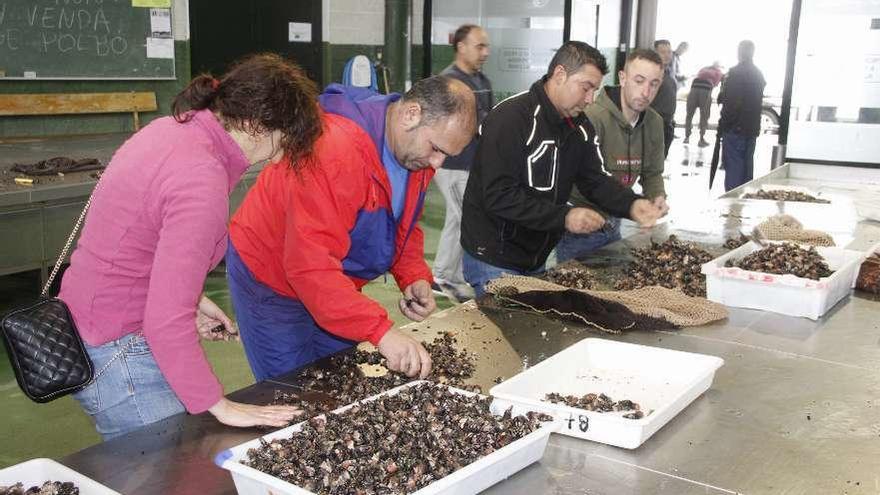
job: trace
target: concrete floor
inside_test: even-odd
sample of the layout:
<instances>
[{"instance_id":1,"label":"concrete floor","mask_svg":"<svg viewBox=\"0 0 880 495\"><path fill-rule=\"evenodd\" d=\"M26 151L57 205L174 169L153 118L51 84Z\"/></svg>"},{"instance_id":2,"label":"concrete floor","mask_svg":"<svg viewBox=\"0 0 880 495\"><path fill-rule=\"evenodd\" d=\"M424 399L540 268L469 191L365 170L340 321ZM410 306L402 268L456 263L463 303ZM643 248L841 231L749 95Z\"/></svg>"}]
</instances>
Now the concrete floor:
<instances>
[{"instance_id":1,"label":"concrete floor","mask_svg":"<svg viewBox=\"0 0 880 495\"><path fill-rule=\"evenodd\" d=\"M5 355L0 360L0 417L4 418L4 424L0 433L0 468L36 457L59 458L98 442L99 438L87 417L72 398L66 397L47 404L34 404L24 397L18 388ZM719 171L712 192L708 190L708 172L712 149L683 145L679 138L673 142L667 162L665 175L667 191L673 211L694 208L723 193L723 171ZM254 382L240 345L229 343L204 343L207 355L227 392L234 391ZM12 276L0 277L0 314L19 303L35 298L38 294L39 277L35 271ZM432 185L428 193L422 224L426 239L425 256L429 264L433 261L438 237L443 224L444 210L442 195ZM385 306L398 325L408 321L396 310L399 293L391 278L386 282L382 278L367 286L364 291ZM209 277L206 284L206 293L227 311L231 311L223 271L219 270ZM759 141L755 159L755 177L769 172L770 154L777 136L763 136ZM451 306L448 300L439 297L438 305L442 309ZM714 133L710 131L706 138L714 144ZM683 130L678 128L677 133L683 136ZM1 347L0 354L6 354Z\"/></svg>"}]
</instances>

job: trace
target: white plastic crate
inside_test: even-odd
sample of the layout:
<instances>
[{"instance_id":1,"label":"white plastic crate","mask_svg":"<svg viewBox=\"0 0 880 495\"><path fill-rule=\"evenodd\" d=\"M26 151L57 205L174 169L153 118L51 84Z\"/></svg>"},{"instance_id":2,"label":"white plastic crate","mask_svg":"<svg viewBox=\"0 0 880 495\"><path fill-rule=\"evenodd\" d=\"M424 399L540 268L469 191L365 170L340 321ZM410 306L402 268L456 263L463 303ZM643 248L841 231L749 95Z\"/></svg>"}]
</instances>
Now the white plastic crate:
<instances>
[{"instance_id":1,"label":"white plastic crate","mask_svg":"<svg viewBox=\"0 0 880 495\"><path fill-rule=\"evenodd\" d=\"M25 491L33 486L41 486L48 481L71 482L75 484L83 495L120 495L119 493L53 460L45 458L37 458L14 465L0 470L0 486L11 486L18 482L22 483Z\"/></svg>"},{"instance_id":2,"label":"white plastic crate","mask_svg":"<svg viewBox=\"0 0 880 495\"><path fill-rule=\"evenodd\" d=\"M539 429L520 439L448 475L413 493L419 495L472 495L484 490L535 462L542 457L550 435L555 429L555 423L545 423ZM311 492L243 464L239 461L247 458L247 450L261 446L258 438L219 453L215 458L215 464L231 472L238 494L243 495L315 495ZM261 437L265 441L288 437L302 429L304 422L277 431ZM361 401L371 401L386 395L394 395L402 389L427 382L421 381L414 381ZM449 387L453 392L469 396L478 395L471 392ZM349 404L332 412L340 413L350 408L355 404Z\"/></svg>"},{"instance_id":3,"label":"white plastic crate","mask_svg":"<svg viewBox=\"0 0 880 495\"><path fill-rule=\"evenodd\" d=\"M498 413L512 406L514 414L526 411L540 411L554 416L561 434L630 449L638 447L695 399L708 389L713 381L715 372L725 362L719 357L684 352L589 337L581 341L492 388L489 392L493 397L492 411ZM595 412L553 403L543 400L548 393L582 396L589 393L603 393L616 401L627 399L638 403L646 416L636 420L621 417L628 412Z\"/></svg>"},{"instance_id":4,"label":"white plastic crate","mask_svg":"<svg viewBox=\"0 0 880 495\"><path fill-rule=\"evenodd\" d=\"M762 248L757 243L750 242L703 265L701 271L706 277L707 299L729 306L764 310L789 315L817 319L847 295L855 284L860 266L867 255L863 252L848 250L837 247L816 247L817 251L825 260L834 274L816 281L791 275L779 275L745 270L735 267L724 267L728 259L740 259Z\"/></svg>"},{"instance_id":5,"label":"white plastic crate","mask_svg":"<svg viewBox=\"0 0 880 495\"><path fill-rule=\"evenodd\" d=\"M741 199L761 201L773 201L771 200L763 200L756 198L745 198L744 195L761 191L770 192L779 190L780 191L784 191L797 192L809 195L815 198L833 201L833 199L821 194L806 187L801 186L777 184L763 184L758 187L745 188L740 198Z\"/></svg>"}]
</instances>

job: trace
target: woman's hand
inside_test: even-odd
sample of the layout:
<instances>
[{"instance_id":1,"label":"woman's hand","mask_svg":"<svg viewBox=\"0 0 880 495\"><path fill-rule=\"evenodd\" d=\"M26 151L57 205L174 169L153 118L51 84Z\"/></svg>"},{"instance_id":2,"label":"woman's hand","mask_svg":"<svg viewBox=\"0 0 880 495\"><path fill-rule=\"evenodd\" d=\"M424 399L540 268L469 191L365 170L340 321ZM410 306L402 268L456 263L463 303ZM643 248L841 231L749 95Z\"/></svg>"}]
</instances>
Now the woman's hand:
<instances>
[{"instance_id":1,"label":"woman's hand","mask_svg":"<svg viewBox=\"0 0 880 495\"><path fill-rule=\"evenodd\" d=\"M196 327L201 338L207 340L228 340L224 336L224 332L212 332L212 329L221 326L225 329L227 333L232 335L235 341L240 340L237 328L230 318L212 301L203 295L199 302L196 321Z\"/></svg>"},{"instance_id":2,"label":"woman's hand","mask_svg":"<svg viewBox=\"0 0 880 495\"><path fill-rule=\"evenodd\" d=\"M217 403L208 410L221 423L231 426L240 427L263 426L285 427L295 418L303 414L302 410L292 406L260 406L235 402L222 397Z\"/></svg>"}]
</instances>

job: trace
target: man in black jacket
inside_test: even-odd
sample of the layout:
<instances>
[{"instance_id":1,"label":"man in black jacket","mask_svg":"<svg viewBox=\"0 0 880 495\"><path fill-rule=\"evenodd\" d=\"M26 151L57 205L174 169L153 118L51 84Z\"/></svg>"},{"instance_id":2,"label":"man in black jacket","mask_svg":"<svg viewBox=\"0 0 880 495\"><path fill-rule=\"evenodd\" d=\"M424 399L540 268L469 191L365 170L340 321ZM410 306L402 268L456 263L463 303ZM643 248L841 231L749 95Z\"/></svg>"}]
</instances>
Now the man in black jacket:
<instances>
[{"instance_id":1,"label":"man in black jacket","mask_svg":"<svg viewBox=\"0 0 880 495\"><path fill-rule=\"evenodd\" d=\"M753 176L753 160L757 137L760 133L763 93L766 83L761 71L752 63L755 47L751 40L743 40L738 47L738 56L739 64L731 68L722 84L717 103L722 104L721 115L718 126L722 139L722 164L725 171L725 192L752 180Z\"/></svg>"},{"instance_id":2,"label":"man in black jacket","mask_svg":"<svg viewBox=\"0 0 880 495\"><path fill-rule=\"evenodd\" d=\"M677 105L677 92L678 86L674 76L672 63L674 59L674 53L668 40L662 39L654 41L654 49L659 54L664 65L664 76L657 94L651 104L651 107L663 118L664 126L664 156L668 156L668 152L674 137L674 127L675 129L674 116Z\"/></svg>"},{"instance_id":3,"label":"man in black jacket","mask_svg":"<svg viewBox=\"0 0 880 495\"><path fill-rule=\"evenodd\" d=\"M464 276L478 296L483 294L486 282L503 274L535 274L543 270L546 259L564 232L587 233L600 229L605 221L599 213L587 207L573 207L566 204L573 185L591 202L614 216L630 218L645 227L653 226L663 212L648 200L640 197L603 172L594 129L582 112L591 103L607 69L605 58L599 51L583 42L569 41L562 45L553 58L546 74L527 91L511 97L496 106L483 123L475 162L471 170L464 198L461 242L465 251L463 263Z\"/></svg>"}]
</instances>

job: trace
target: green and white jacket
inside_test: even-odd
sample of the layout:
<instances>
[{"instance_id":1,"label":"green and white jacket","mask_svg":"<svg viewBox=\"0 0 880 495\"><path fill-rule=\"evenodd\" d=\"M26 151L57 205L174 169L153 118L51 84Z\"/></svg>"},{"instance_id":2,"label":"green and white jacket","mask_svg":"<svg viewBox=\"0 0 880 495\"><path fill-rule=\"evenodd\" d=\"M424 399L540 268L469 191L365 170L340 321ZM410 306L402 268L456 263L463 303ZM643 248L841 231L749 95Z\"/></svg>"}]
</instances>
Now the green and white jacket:
<instances>
[{"instance_id":1,"label":"green and white jacket","mask_svg":"<svg viewBox=\"0 0 880 495\"><path fill-rule=\"evenodd\" d=\"M595 129L599 144L604 170L626 187L632 187L638 179L645 197L650 199L665 195L663 175L665 158L664 151L663 119L655 110L649 108L642 112L634 127L623 115L620 104L620 86L605 86L598 96L596 102L586 108L585 113ZM586 206L602 211L582 196L578 191L574 190L569 201L575 206Z\"/></svg>"}]
</instances>

